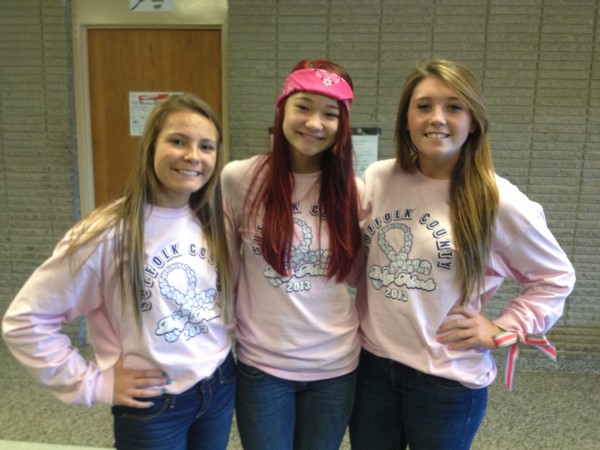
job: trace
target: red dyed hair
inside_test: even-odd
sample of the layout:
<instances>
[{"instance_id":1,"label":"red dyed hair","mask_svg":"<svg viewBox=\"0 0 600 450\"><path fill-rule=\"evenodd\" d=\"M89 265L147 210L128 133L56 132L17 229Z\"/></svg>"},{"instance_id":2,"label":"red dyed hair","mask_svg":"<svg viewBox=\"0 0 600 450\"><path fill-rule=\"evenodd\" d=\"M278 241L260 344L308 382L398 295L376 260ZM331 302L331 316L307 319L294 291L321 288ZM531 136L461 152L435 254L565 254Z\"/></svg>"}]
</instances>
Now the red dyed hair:
<instances>
[{"instance_id":1,"label":"red dyed hair","mask_svg":"<svg viewBox=\"0 0 600 450\"><path fill-rule=\"evenodd\" d=\"M328 267L325 275L329 278L336 277L336 281L342 282L350 271L355 256L360 246L360 232L358 220L358 197L353 168L353 151L348 109L338 100L339 114L338 130L334 145L323 153L321 165L321 183L319 199L319 206L325 213L330 242ZM277 107L273 130L273 150L265 154L263 159L257 167L252 188L256 189L256 195L250 206L251 213L255 218L262 209L262 236L260 244L263 257L280 275L284 276L288 274L291 244L294 233L294 225L292 213L292 193L294 188L291 173L290 146L283 132L284 109L287 99ZM346 70L331 61L315 59L305 59L296 64L292 71L309 68L323 69L341 76L353 87L352 81Z\"/></svg>"}]
</instances>

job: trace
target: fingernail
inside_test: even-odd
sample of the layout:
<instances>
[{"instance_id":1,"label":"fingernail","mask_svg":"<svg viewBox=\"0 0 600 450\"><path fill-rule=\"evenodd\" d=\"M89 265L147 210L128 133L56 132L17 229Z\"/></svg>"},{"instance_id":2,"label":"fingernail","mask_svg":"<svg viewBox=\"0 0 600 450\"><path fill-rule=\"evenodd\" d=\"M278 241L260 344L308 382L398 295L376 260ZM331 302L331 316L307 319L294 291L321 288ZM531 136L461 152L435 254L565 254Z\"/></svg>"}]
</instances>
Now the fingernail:
<instances>
[{"instance_id":1,"label":"fingernail","mask_svg":"<svg viewBox=\"0 0 600 450\"><path fill-rule=\"evenodd\" d=\"M155 403L154 402L150 402L150 407L156 406L155 405Z\"/></svg>"},{"instance_id":2,"label":"fingernail","mask_svg":"<svg viewBox=\"0 0 600 450\"><path fill-rule=\"evenodd\" d=\"M166 382L167 385L171 384L172 380L171 379L167 379Z\"/></svg>"},{"instance_id":3,"label":"fingernail","mask_svg":"<svg viewBox=\"0 0 600 450\"><path fill-rule=\"evenodd\" d=\"M161 393L161 394L165 394L166 393L166 389L164 388L162 388Z\"/></svg>"},{"instance_id":4,"label":"fingernail","mask_svg":"<svg viewBox=\"0 0 600 450\"><path fill-rule=\"evenodd\" d=\"M166 372L162 372L161 375L161 377L166 377L167 376Z\"/></svg>"}]
</instances>

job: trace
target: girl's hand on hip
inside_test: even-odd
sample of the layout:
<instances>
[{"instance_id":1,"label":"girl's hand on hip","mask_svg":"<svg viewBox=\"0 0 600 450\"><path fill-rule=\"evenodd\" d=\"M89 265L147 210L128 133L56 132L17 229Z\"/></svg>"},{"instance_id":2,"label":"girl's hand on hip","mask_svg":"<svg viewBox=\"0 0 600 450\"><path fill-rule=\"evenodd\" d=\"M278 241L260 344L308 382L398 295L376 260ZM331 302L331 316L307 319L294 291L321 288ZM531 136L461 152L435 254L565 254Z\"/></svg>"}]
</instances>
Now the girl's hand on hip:
<instances>
[{"instance_id":1,"label":"girl's hand on hip","mask_svg":"<svg viewBox=\"0 0 600 450\"><path fill-rule=\"evenodd\" d=\"M474 311L463 306L456 306L450 310L448 315L438 330L438 343L447 344L450 350L465 350L479 348L493 349L497 348L493 336L503 330L491 321L481 312Z\"/></svg>"},{"instance_id":2,"label":"girl's hand on hip","mask_svg":"<svg viewBox=\"0 0 600 450\"><path fill-rule=\"evenodd\" d=\"M142 401L143 398L155 397L165 393L165 386L171 382L165 373L159 370L124 369L122 356L116 363L114 367L114 375L113 404L141 408L147 408L153 406L153 402L149 401Z\"/></svg>"}]
</instances>

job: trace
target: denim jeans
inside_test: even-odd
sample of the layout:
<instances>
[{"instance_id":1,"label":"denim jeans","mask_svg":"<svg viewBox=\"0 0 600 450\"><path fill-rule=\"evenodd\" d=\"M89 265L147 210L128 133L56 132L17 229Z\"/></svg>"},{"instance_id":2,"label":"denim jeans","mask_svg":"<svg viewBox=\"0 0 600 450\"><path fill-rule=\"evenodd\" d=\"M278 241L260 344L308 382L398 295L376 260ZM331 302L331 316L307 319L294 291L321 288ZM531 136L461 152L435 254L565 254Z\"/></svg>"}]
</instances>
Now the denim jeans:
<instances>
[{"instance_id":1,"label":"denim jeans","mask_svg":"<svg viewBox=\"0 0 600 450\"><path fill-rule=\"evenodd\" d=\"M236 382L236 365L231 352L226 359L211 376L198 382L195 386L180 394L175 395L167 394L153 398L154 406L146 409L121 406L113 406L115 447L120 450L215 450L227 448L233 417Z\"/></svg>"},{"instance_id":2,"label":"denim jeans","mask_svg":"<svg viewBox=\"0 0 600 450\"><path fill-rule=\"evenodd\" d=\"M470 389L455 381L426 374L394 361L376 356L362 349L359 363L356 400L350 424L350 437L353 450L392 450L405 449L408 444L411 450L468 450L485 414L487 402L487 388L477 389Z\"/></svg>"},{"instance_id":3,"label":"denim jeans","mask_svg":"<svg viewBox=\"0 0 600 450\"><path fill-rule=\"evenodd\" d=\"M305 382L292 381L275 377L253 367L238 362L238 385L236 405L237 424L244 450L338 450L343 439L352 410L354 400L356 383L356 370L346 375L330 379Z\"/></svg>"}]
</instances>

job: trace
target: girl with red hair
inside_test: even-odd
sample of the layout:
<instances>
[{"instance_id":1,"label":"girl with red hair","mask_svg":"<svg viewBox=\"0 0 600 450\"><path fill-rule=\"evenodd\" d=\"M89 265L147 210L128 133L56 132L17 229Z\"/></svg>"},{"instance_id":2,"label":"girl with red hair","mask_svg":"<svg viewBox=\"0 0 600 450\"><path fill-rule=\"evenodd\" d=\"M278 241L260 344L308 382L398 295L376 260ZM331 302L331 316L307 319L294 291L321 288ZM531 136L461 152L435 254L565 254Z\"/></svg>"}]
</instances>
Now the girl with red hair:
<instances>
[{"instance_id":1,"label":"girl with red hair","mask_svg":"<svg viewBox=\"0 0 600 450\"><path fill-rule=\"evenodd\" d=\"M350 272L360 245L360 233L358 219L358 180L354 177L349 109L353 98L352 80L343 68L327 60L302 60L295 66L277 100L272 151L243 160L229 163L222 174L226 216L234 246L241 251L234 255L234 263L240 267L236 298L238 374L237 423L245 450L292 449L339 449L353 406L359 350L357 335L358 320L355 308L344 282Z\"/></svg>"}]
</instances>

